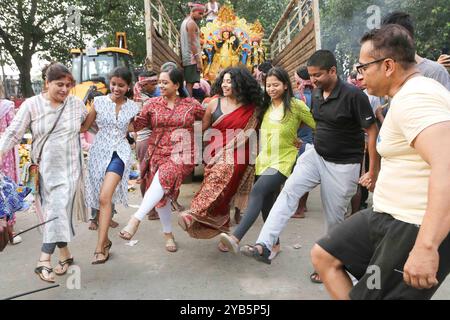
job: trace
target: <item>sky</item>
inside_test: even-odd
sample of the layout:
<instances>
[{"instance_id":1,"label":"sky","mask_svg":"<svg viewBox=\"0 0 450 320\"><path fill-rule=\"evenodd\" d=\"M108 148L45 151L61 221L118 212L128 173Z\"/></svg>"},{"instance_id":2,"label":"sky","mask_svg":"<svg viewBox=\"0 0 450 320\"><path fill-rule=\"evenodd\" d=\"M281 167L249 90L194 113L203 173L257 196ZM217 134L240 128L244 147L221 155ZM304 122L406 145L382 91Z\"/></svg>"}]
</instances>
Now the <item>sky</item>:
<instances>
[{"instance_id":1,"label":"sky","mask_svg":"<svg viewBox=\"0 0 450 320\"><path fill-rule=\"evenodd\" d=\"M32 58L32 62L31 77L33 79L37 78L40 79L41 75L41 70L48 62L44 60L38 58L38 54L34 54ZM5 65L4 67L5 75L8 76L13 76L14 78L18 78L19 74L19 70L17 69L15 65L11 66ZM0 70L0 77L1 75L1 68Z\"/></svg>"}]
</instances>

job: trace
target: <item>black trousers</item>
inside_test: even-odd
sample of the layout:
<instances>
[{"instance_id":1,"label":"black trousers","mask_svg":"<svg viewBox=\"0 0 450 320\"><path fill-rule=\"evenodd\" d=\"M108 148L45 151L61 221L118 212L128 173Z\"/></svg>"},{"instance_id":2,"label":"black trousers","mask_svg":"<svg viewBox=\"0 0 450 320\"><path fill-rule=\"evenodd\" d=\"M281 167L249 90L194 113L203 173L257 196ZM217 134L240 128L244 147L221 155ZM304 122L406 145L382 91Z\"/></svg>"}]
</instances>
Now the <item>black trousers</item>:
<instances>
[{"instance_id":1,"label":"black trousers","mask_svg":"<svg viewBox=\"0 0 450 320\"><path fill-rule=\"evenodd\" d=\"M282 184L286 181L287 177L282 174L278 171L272 168L268 168L262 175L258 176L250 194L248 206L244 216L237 228L234 230L233 235L240 240L241 240L256 220L260 212L262 212L263 221L266 221L271 209L277 198Z\"/></svg>"}]
</instances>

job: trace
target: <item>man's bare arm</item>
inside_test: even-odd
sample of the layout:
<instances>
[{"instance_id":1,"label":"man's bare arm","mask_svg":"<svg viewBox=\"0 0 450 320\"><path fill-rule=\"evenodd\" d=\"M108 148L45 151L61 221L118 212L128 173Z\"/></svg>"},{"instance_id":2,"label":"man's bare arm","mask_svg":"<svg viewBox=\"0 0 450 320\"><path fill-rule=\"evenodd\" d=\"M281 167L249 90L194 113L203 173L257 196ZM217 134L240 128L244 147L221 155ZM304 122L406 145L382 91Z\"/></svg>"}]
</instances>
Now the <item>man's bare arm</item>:
<instances>
[{"instance_id":1,"label":"man's bare arm","mask_svg":"<svg viewBox=\"0 0 450 320\"><path fill-rule=\"evenodd\" d=\"M436 274L438 270L439 262L439 257L438 250L441 243L450 234L450 198L447 191L450 190L450 148L444 146L450 146L450 121L434 124L427 128L420 133L413 143L413 147L418 151L420 155L431 167L431 172L429 180L428 195L428 206L414 246L404 267L404 279L406 283L416 288L430 288L437 284Z\"/></svg>"}]
</instances>

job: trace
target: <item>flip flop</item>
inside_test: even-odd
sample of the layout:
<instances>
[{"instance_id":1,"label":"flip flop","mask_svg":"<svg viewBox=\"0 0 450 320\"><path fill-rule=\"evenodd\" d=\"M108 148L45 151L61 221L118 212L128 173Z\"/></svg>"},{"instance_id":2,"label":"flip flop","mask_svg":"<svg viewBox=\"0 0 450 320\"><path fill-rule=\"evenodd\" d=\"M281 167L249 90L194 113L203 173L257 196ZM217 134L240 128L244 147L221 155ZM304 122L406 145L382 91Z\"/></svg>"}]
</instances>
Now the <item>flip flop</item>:
<instances>
[{"instance_id":1,"label":"flip flop","mask_svg":"<svg viewBox=\"0 0 450 320\"><path fill-rule=\"evenodd\" d=\"M317 272L314 271L310 276L311 283L312 282L318 284L322 284L323 282L321 281L319 276Z\"/></svg>"},{"instance_id":2,"label":"flip flop","mask_svg":"<svg viewBox=\"0 0 450 320\"><path fill-rule=\"evenodd\" d=\"M59 265L60 265L63 271L58 273L55 269L54 272L54 273L59 276L66 274L70 266L71 265L72 265L74 261L73 257L71 257L63 261L59 261L58 264ZM69 267L65 268L63 268L67 265Z\"/></svg>"},{"instance_id":3,"label":"flip flop","mask_svg":"<svg viewBox=\"0 0 450 320\"><path fill-rule=\"evenodd\" d=\"M55 283L55 280L50 278L46 278L43 273L44 269L48 274L48 277L52 272L53 274L53 268L50 268L46 266L39 266L34 269L34 272L38 275L40 279L46 282L53 283ZM38 261L41 262L47 262L51 261L49 260L45 261Z\"/></svg>"}]
</instances>

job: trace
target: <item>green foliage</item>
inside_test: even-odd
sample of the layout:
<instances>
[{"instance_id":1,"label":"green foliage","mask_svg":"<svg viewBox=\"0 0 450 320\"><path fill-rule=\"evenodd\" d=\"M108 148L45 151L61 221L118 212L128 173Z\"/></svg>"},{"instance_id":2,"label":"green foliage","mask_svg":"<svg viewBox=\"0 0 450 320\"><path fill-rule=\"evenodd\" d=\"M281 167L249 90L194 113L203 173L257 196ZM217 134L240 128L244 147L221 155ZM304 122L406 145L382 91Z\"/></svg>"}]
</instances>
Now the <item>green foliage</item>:
<instances>
[{"instance_id":1,"label":"green foliage","mask_svg":"<svg viewBox=\"0 0 450 320\"><path fill-rule=\"evenodd\" d=\"M281 16L284 12L288 3L291 1L289 0L230 0L229 2L233 7L239 17L244 18L249 22L253 22L258 18L265 29L265 38L268 38Z\"/></svg>"},{"instance_id":2,"label":"green foliage","mask_svg":"<svg viewBox=\"0 0 450 320\"><path fill-rule=\"evenodd\" d=\"M134 54L137 64L142 64L146 55L144 11L144 0L15 0L0 0L0 44L6 51L10 60L14 61L21 73L22 91L27 95L31 94L29 75L32 54L39 52L44 58L66 62L70 59L69 49L79 47L84 48L88 39L94 39L96 44L114 45L115 31L126 31L129 48ZM444 46L449 45L450 27L450 0L320 0L322 47L335 51L340 64L346 72L357 59L359 52L359 39L365 31L368 31L367 20L371 15L367 13L368 6L375 5L380 7L382 16L393 10L401 10L409 12L416 20L416 41L419 54L435 58ZM290 0L226 0L234 8L238 16L252 23L258 18L264 27L268 38ZM187 0L162 0L164 7L176 26L180 26L181 22L188 12ZM74 6L81 10L81 28L68 28L66 24L68 6ZM220 0L221 5L226 1Z\"/></svg>"},{"instance_id":3,"label":"green foliage","mask_svg":"<svg viewBox=\"0 0 450 320\"><path fill-rule=\"evenodd\" d=\"M381 17L393 11L401 11L408 12L415 20L417 54L436 60L445 45L449 46L450 24L450 0L444 0L355 0L320 0L320 7L322 48L334 51L338 60L338 65L343 67L339 70L347 75L351 69L353 64L357 62L360 48L359 40L365 32L369 31L367 23L373 15L373 11L367 11L370 6L374 5L379 7Z\"/></svg>"}]
</instances>

